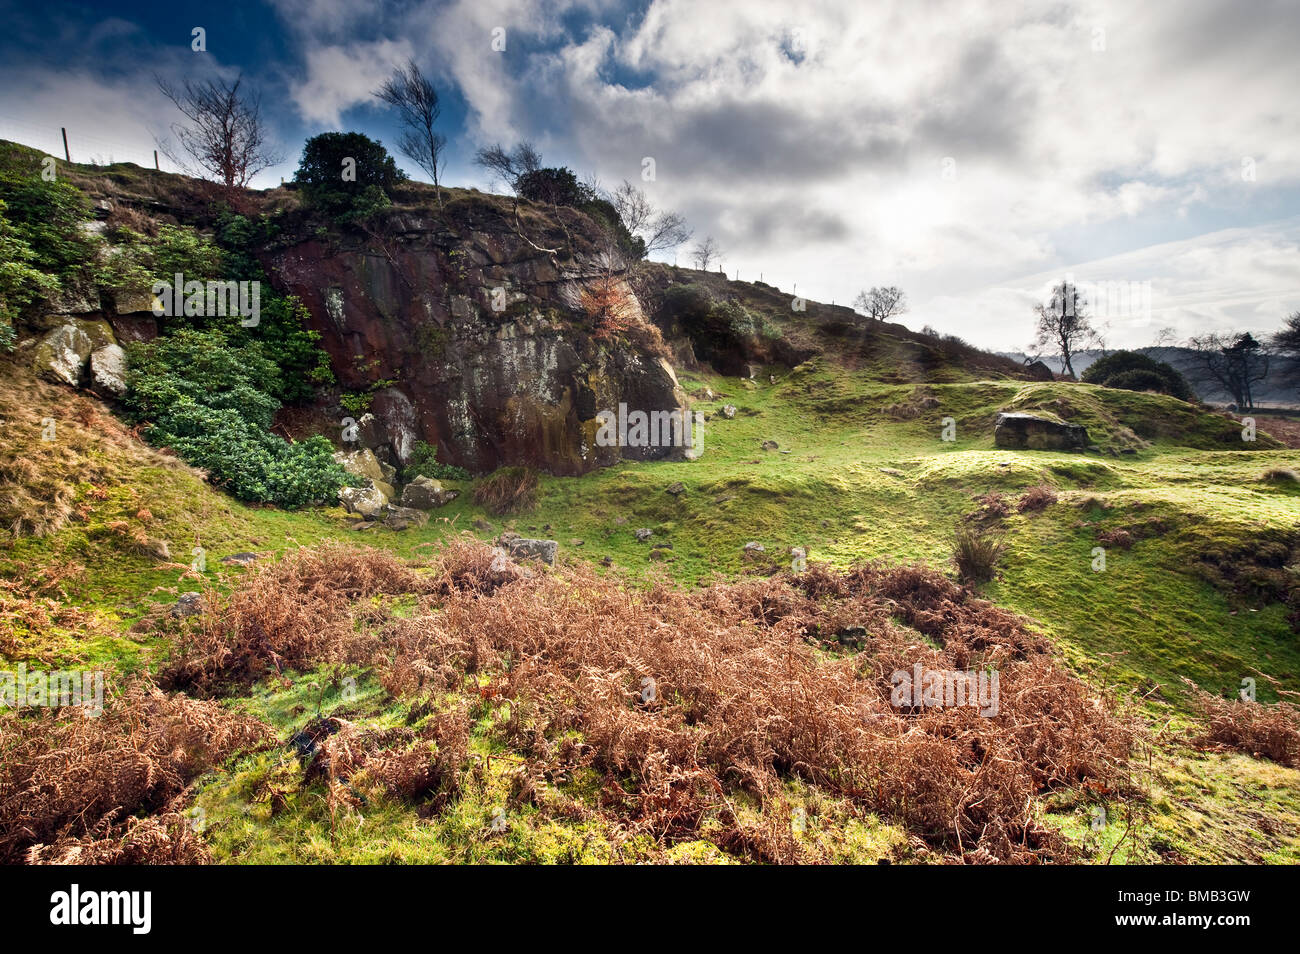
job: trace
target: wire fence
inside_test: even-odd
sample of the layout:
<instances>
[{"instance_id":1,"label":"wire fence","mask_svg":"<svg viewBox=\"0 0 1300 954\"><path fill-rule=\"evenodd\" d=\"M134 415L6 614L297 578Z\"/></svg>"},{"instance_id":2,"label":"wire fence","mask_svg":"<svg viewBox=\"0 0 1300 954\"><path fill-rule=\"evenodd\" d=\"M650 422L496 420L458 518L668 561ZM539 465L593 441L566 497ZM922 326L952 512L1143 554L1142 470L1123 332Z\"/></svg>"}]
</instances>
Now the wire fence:
<instances>
[{"instance_id":1,"label":"wire fence","mask_svg":"<svg viewBox=\"0 0 1300 954\"><path fill-rule=\"evenodd\" d=\"M129 162L147 168L158 168L173 172L179 171L153 143L131 145L82 134L74 128L49 126L33 123L0 114L0 139L16 142L44 152L56 158L84 164L105 165L117 162Z\"/></svg>"}]
</instances>

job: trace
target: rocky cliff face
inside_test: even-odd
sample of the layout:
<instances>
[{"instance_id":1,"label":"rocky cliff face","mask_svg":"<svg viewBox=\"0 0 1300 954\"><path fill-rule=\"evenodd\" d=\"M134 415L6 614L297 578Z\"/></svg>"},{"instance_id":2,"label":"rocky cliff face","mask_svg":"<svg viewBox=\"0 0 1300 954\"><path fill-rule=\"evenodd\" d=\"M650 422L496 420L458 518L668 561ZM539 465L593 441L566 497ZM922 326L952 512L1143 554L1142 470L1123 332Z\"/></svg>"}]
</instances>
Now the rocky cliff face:
<instances>
[{"instance_id":1,"label":"rocky cliff face","mask_svg":"<svg viewBox=\"0 0 1300 954\"><path fill-rule=\"evenodd\" d=\"M457 199L441 215L434 210L395 210L366 231L311 238L267 252L264 262L275 283L305 301L344 391L370 393L373 419L361 421L361 440L384 457L405 463L417 440L437 446L440 460L482 473L507 464L529 464L560 475L579 474L624 458L643 459L678 453L676 448L598 446L596 414L623 405L646 412L683 410L686 400L669 362L641 347L596 339L580 301L582 289L605 274L603 253L580 233L583 222L520 223L506 203L482 198ZM640 307L616 265L616 282L637 311Z\"/></svg>"}]
</instances>

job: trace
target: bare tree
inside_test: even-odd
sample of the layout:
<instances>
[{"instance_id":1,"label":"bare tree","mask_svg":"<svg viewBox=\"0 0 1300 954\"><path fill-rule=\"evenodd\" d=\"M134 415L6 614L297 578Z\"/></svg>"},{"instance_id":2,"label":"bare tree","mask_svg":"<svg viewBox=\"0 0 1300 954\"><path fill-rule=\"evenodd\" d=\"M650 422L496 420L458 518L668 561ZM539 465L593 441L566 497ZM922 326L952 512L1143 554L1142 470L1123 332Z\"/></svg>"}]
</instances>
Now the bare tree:
<instances>
[{"instance_id":1,"label":"bare tree","mask_svg":"<svg viewBox=\"0 0 1300 954\"><path fill-rule=\"evenodd\" d=\"M1283 329L1275 334L1270 341L1275 350L1300 358L1300 311L1296 311L1285 319Z\"/></svg>"},{"instance_id":2,"label":"bare tree","mask_svg":"<svg viewBox=\"0 0 1300 954\"><path fill-rule=\"evenodd\" d=\"M629 232L644 241L644 255L677 247L683 244L690 238L692 233L682 216L676 212L658 210L641 189L625 180L609 197L623 224Z\"/></svg>"},{"instance_id":3,"label":"bare tree","mask_svg":"<svg viewBox=\"0 0 1300 954\"><path fill-rule=\"evenodd\" d=\"M1153 340L1152 347L1157 348L1165 348L1176 347L1178 342L1178 337L1177 330L1171 326L1167 326L1158 330Z\"/></svg>"},{"instance_id":4,"label":"bare tree","mask_svg":"<svg viewBox=\"0 0 1300 954\"><path fill-rule=\"evenodd\" d=\"M517 184L523 176L541 170L541 155L531 142L523 141L507 152L502 145L498 144L479 149L475 158L475 163L488 170L494 178L502 181L513 191L517 191Z\"/></svg>"},{"instance_id":5,"label":"bare tree","mask_svg":"<svg viewBox=\"0 0 1300 954\"><path fill-rule=\"evenodd\" d=\"M869 317L879 321L884 321L905 313L908 308L904 291L894 286L874 287L867 291L860 292L854 302L854 308Z\"/></svg>"},{"instance_id":6,"label":"bare tree","mask_svg":"<svg viewBox=\"0 0 1300 954\"><path fill-rule=\"evenodd\" d=\"M720 262L722 255L721 249L712 236L708 236L696 244L691 254L696 268L706 272L711 264Z\"/></svg>"},{"instance_id":7,"label":"bare tree","mask_svg":"<svg viewBox=\"0 0 1300 954\"><path fill-rule=\"evenodd\" d=\"M397 67L389 78L372 94L397 110L403 129L398 141L399 149L431 176L440 209L442 198L439 184L443 150L447 139L434 129L440 114L439 97L433 84L424 75L412 58L404 67Z\"/></svg>"},{"instance_id":8,"label":"bare tree","mask_svg":"<svg viewBox=\"0 0 1300 954\"><path fill-rule=\"evenodd\" d=\"M155 75L158 88L180 111L188 123L172 123L170 127L176 141L158 140L158 147L179 167L193 175L221 183L228 193L246 186L256 174L284 158L267 143L265 126L260 115L260 96L249 92L241 93L242 75L231 82L221 79L196 82L188 80L178 89Z\"/></svg>"},{"instance_id":9,"label":"bare tree","mask_svg":"<svg viewBox=\"0 0 1300 954\"><path fill-rule=\"evenodd\" d=\"M1237 407L1245 411L1253 408L1253 386L1268 376L1270 356L1266 348L1249 333L1223 335L1213 333L1191 338L1187 344L1196 352L1201 364L1232 396Z\"/></svg>"},{"instance_id":10,"label":"bare tree","mask_svg":"<svg viewBox=\"0 0 1300 954\"><path fill-rule=\"evenodd\" d=\"M1035 346L1041 348L1051 346L1058 350L1062 360L1064 372L1071 377L1075 377L1072 361L1074 355L1100 340L1087 312L1088 303L1074 284L1064 281L1053 287L1050 301L1036 305L1034 309L1037 319Z\"/></svg>"}]
</instances>

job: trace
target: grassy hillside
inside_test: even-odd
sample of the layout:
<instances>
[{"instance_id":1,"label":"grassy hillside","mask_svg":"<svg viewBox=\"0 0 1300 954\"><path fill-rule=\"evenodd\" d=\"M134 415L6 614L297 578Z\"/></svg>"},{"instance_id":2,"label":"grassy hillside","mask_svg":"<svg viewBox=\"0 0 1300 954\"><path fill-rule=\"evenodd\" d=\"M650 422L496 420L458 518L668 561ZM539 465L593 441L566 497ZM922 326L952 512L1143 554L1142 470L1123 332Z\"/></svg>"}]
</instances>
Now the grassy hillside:
<instances>
[{"instance_id":1,"label":"grassy hillside","mask_svg":"<svg viewBox=\"0 0 1300 954\"><path fill-rule=\"evenodd\" d=\"M238 503L211 489L190 469L137 443L98 401L32 380L21 366L5 368L7 424L16 452L4 472L7 523L41 531L9 537L0 556L7 587L2 650L9 663L110 666L126 671L165 668L182 630L162 612L183 590L231 591L251 571L219 562L231 553L257 551L262 566L299 547L337 540L421 558L466 531L487 541L506 528L560 540L561 561L644 587L657 578L681 587L789 568L791 547L806 547L808 560L845 568L864 560L919 561L947 570L954 529L981 511L988 492L1006 495L1006 553L984 596L1030 618L1095 689L1132 695L1148 727L1153 771L1138 773L1143 794L1110 806L1140 823L1116 852L1115 860L1294 860L1300 851L1300 772L1247 756L1199 753L1180 739L1195 717L1180 679L1187 677L1216 694L1233 692L1244 676L1264 672L1285 689L1300 690L1300 648L1264 567L1250 568L1267 540L1294 554L1300 484L1265 472L1300 468L1300 453L1261 441L1256 449L1214 449L1225 419L1165 405L1165 398L1072 385L993 381L901 386L815 360L769 383L695 374L682 376L708 421L700 460L619 466L580 478L543 478L535 510L505 521L483 512L464 494L421 530L355 532L341 509L290 512ZM207 777L196 798L216 860L734 860L746 858L705 837L665 844L615 837L608 818L567 821L535 806L512 817L509 837L487 838L493 812L517 784L510 751L486 713L471 727L467 750L483 768L449 809L429 818L399 799L360 810L358 826L341 825L327 789L304 779L285 749L249 756ZM316 712L339 713L366 731L423 723L409 701L391 695L367 666L330 666L272 676L230 696L226 704L264 720L286 739ZM858 816L848 804L822 805L806 783L791 782L790 800L817 803L818 858L925 860L908 826L888 817ZM1031 407L1085 421L1099 446L1133 448L1133 453L1066 455L992 450L992 415L1004 406ZM1095 833L1087 823L1096 799L1066 790L1041 801L1043 824L1059 827L1085 857L1108 856L1119 826ZM1039 511L1016 512L1018 497L1039 484L1052 487L1058 500ZM563 791L590 805L597 779L574 778ZM38 435L44 417L58 419L62 435L53 448ZM196 545L207 551L208 571L198 575L188 565ZM1108 539L1106 570L1095 572L1093 548ZM940 440L944 417L957 420L957 441ZM766 548L756 559L741 550L751 540ZM1277 698L1271 685L1260 678L1260 699ZM1142 420L1162 421L1140 436ZM400 601L383 612L405 614Z\"/></svg>"}]
</instances>

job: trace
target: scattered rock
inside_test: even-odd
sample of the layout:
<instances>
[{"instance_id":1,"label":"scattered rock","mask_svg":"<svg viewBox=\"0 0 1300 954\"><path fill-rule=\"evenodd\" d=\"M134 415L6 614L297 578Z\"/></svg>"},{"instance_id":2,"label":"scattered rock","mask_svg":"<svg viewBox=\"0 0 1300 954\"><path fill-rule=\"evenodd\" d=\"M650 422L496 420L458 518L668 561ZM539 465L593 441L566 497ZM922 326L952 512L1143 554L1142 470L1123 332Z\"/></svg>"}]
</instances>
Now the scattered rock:
<instances>
[{"instance_id":1,"label":"scattered rock","mask_svg":"<svg viewBox=\"0 0 1300 954\"><path fill-rule=\"evenodd\" d=\"M649 560L657 562L664 562L672 557L671 547L657 546L650 550L649 555Z\"/></svg>"},{"instance_id":2,"label":"scattered rock","mask_svg":"<svg viewBox=\"0 0 1300 954\"><path fill-rule=\"evenodd\" d=\"M1090 442L1085 427L1078 425L1061 423L1045 418L1023 413L1004 413L997 415L994 434L995 446L1006 449L1067 450L1086 447Z\"/></svg>"},{"instance_id":3,"label":"scattered rock","mask_svg":"<svg viewBox=\"0 0 1300 954\"><path fill-rule=\"evenodd\" d=\"M119 397L126 393L127 387L125 380L127 368L126 352L119 344L111 343L93 351L88 359L92 386L98 391Z\"/></svg>"},{"instance_id":4,"label":"scattered rock","mask_svg":"<svg viewBox=\"0 0 1300 954\"><path fill-rule=\"evenodd\" d=\"M151 291L147 289L130 291L119 291L113 294L115 312L120 315L147 312L152 310L154 302L154 297Z\"/></svg>"},{"instance_id":5,"label":"scattered rock","mask_svg":"<svg viewBox=\"0 0 1300 954\"><path fill-rule=\"evenodd\" d=\"M626 525L629 521L624 517L620 516L615 518L614 523L619 526Z\"/></svg>"},{"instance_id":6,"label":"scattered rock","mask_svg":"<svg viewBox=\"0 0 1300 954\"><path fill-rule=\"evenodd\" d=\"M369 519L381 519L391 496L383 491L381 483L372 480L362 487L346 487L340 490L339 496L341 504L351 513L358 514Z\"/></svg>"},{"instance_id":7,"label":"scattered rock","mask_svg":"<svg viewBox=\"0 0 1300 954\"><path fill-rule=\"evenodd\" d=\"M722 414L725 419L733 419L737 411L736 406L729 404L722 407Z\"/></svg>"},{"instance_id":8,"label":"scattered rock","mask_svg":"<svg viewBox=\"0 0 1300 954\"><path fill-rule=\"evenodd\" d=\"M1028 376L1029 380L1038 381L1053 381L1055 377L1049 366L1040 360L1031 363L1025 366L1025 371Z\"/></svg>"},{"instance_id":9,"label":"scattered rock","mask_svg":"<svg viewBox=\"0 0 1300 954\"><path fill-rule=\"evenodd\" d=\"M505 546L511 556L517 559L525 558L538 560L550 566L554 566L558 549L558 541L526 538L521 537L508 541Z\"/></svg>"},{"instance_id":10,"label":"scattered rock","mask_svg":"<svg viewBox=\"0 0 1300 954\"><path fill-rule=\"evenodd\" d=\"M396 506L389 504L386 510L383 522L388 528L397 531L405 530L412 526L422 527L427 524L429 516L425 510L402 506Z\"/></svg>"},{"instance_id":11,"label":"scattered rock","mask_svg":"<svg viewBox=\"0 0 1300 954\"><path fill-rule=\"evenodd\" d=\"M682 494L685 490L684 484L680 481L672 484L665 490L669 494L675 496Z\"/></svg>"},{"instance_id":12,"label":"scattered rock","mask_svg":"<svg viewBox=\"0 0 1300 954\"><path fill-rule=\"evenodd\" d=\"M600 562L602 566L609 567L613 565L613 559L607 555L601 558Z\"/></svg>"},{"instance_id":13,"label":"scattered rock","mask_svg":"<svg viewBox=\"0 0 1300 954\"><path fill-rule=\"evenodd\" d=\"M419 476L405 486L401 496L401 503L403 507L428 510L443 506L458 497L458 491L444 489L439 481L423 476Z\"/></svg>"},{"instance_id":14,"label":"scattered rock","mask_svg":"<svg viewBox=\"0 0 1300 954\"><path fill-rule=\"evenodd\" d=\"M371 449L365 448L360 450L350 451L339 451L334 453L334 460L342 466L348 473L367 479L383 482L387 482L379 460Z\"/></svg>"},{"instance_id":15,"label":"scattered rock","mask_svg":"<svg viewBox=\"0 0 1300 954\"><path fill-rule=\"evenodd\" d=\"M896 468L882 467L878 469L882 473L892 476L904 476L904 472Z\"/></svg>"},{"instance_id":16,"label":"scattered rock","mask_svg":"<svg viewBox=\"0 0 1300 954\"><path fill-rule=\"evenodd\" d=\"M170 616L178 618L184 618L202 613L202 597L200 593L191 591L180 594L176 602L170 610Z\"/></svg>"},{"instance_id":17,"label":"scattered rock","mask_svg":"<svg viewBox=\"0 0 1300 954\"><path fill-rule=\"evenodd\" d=\"M765 552L765 547L761 544L753 541L749 541L743 546L742 551L746 557L753 558Z\"/></svg>"},{"instance_id":18,"label":"scattered rock","mask_svg":"<svg viewBox=\"0 0 1300 954\"><path fill-rule=\"evenodd\" d=\"M635 530L636 539L640 542L647 542L653 535L653 531L648 528L642 528Z\"/></svg>"},{"instance_id":19,"label":"scattered rock","mask_svg":"<svg viewBox=\"0 0 1300 954\"><path fill-rule=\"evenodd\" d=\"M495 529L493 525L481 517L474 519L473 527L480 532L491 532Z\"/></svg>"},{"instance_id":20,"label":"scattered rock","mask_svg":"<svg viewBox=\"0 0 1300 954\"><path fill-rule=\"evenodd\" d=\"M76 319L67 319L48 334L36 346L33 352L33 367L40 373L56 381L73 386L79 386L86 366L93 352L115 342L111 329L106 322Z\"/></svg>"},{"instance_id":21,"label":"scattered rock","mask_svg":"<svg viewBox=\"0 0 1300 954\"><path fill-rule=\"evenodd\" d=\"M842 645L858 648L864 647L868 634L867 629L860 625L853 625L840 630L836 637L838 642Z\"/></svg>"},{"instance_id":22,"label":"scattered rock","mask_svg":"<svg viewBox=\"0 0 1300 954\"><path fill-rule=\"evenodd\" d=\"M766 451L773 451L778 449L779 445L776 441L770 440L766 440L762 442L762 449Z\"/></svg>"},{"instance_id":23,"label":"scattered rock","mask_svg":"<svg viewBox=\"0 0 1300 954\"><path fill-rule=\"evenodd\" d=\"M138 552L159 561L166 561L171 559L170 548L166 540L150 537L137 546Z\"/></svg>"},{"instance_id":24,"label":"scattered rock","mask_svg":"<svg viewBox=\"0 0 1300 954\"><path fill-rule=\"evenodd\" d=\"M132 315L110 315L108 321L119 343L148 342L158 337L158 328L157 319L151 314L136 314Z\"/></svg>"},{"instance_id":25,"label":"scattered rock","mask_svg":"<svg viewBox=\"0 0 1300 954\"><path fill-rule=\"evenodd\" d=\"M584 545L584 540L577 538L572 538L568 541L568 545L575 547L580 547Z\"/></svg>"},{"instance_id":26,"label":"scattered rock","mask_svg":"<svg viewBox=\"0 0 1300 954\"><path fill-rule=\"evenodd\" d=\"M246 566L256 561L260 558L259 554L252 552L240 552L220 558L220 562L224 564L233 565Z\"/></svg>"}]
</instances>

